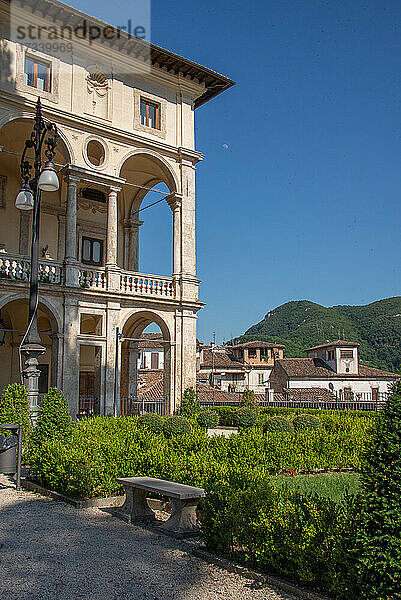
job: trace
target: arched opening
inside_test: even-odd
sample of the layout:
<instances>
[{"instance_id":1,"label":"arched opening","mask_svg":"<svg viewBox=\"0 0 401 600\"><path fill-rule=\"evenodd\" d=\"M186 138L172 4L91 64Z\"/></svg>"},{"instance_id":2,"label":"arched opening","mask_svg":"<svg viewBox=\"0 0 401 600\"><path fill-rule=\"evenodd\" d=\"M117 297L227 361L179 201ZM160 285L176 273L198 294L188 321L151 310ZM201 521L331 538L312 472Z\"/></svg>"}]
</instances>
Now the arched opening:
<instances>
[{"instance_id":1,"label":"arched opening","mask_svg":"<svg viewBox=\"0 0 401 600\"><path fill-rule=\"evenodd\" d=\"M140 153L128 157L122 165L120 176L126 179L126 183L121 191L119 201L120 220L121 226L119 231L118 248L118 264L127 271L155 274L171 274L173 270L172 262L173 252L173 216L170 208L164 197L176 191L177 186L170 167L160 159L152 155Z\"/></svg>"},{"instance_id":2,"label":"arched opening","mask_svg":"<svg viewBox=\"0 0 401 600\"><path fill-rule=\"evenodd\" d=\"M4 305L0 310L1 328L6 331L0 347L0 362L2 366L0 370L0 389L4 389L9 383L21 382L19 348L28 324L28 299L16 299ZM45 394L52 387L58 386L58 331L57 322L51 311L39 302L38 313L38 327L42 344L46 349L45 353L39 357L39 368L41 372L39 380L39 394ZM24 362L22 357L22 367Z\"/></svg>"},{"instance_id":3,"label":"arched opening","mask_svg":"<svg viewBox=\"0 0 401 600\"><path fill-rule=\"evenodd\" d=\"M6 123L0 130L0 145L3 149L0 153L0 203L1 219L9 225L1 231L0 250L9 254L17 254L25 256L30 254L32 211L19 211L15 206L15 200L22 183L20 171L20 156L25 146L25 140L30 138L33 126L33 117L29 118L17 118ZM64 183L59 175L60 189L56 192L42 192L40 237L39 248L41 257L56 260L64 257L60 255L59 224L58 214L64 214L65 208L62 199ZM61 137L59 136L54 160L57 170L70 162L70 155L66 145ZM33 178L33 151L27 152L27 157L32 165L31 175Z\"/></svg>"},{"instance_id":4,"label":"arched opening","mask_svg":"<svg viewBox=\"0 0 401 600\"><path fill-rule=\"evenodd\" d=\"M163 415L168 411L171 394L171 339L169 330L166 324L158 315L144 311L132 315L124 325L121 346L120 406L120 411L122 415L149 412L156 412Z\"/></svg>"}]
</instances>

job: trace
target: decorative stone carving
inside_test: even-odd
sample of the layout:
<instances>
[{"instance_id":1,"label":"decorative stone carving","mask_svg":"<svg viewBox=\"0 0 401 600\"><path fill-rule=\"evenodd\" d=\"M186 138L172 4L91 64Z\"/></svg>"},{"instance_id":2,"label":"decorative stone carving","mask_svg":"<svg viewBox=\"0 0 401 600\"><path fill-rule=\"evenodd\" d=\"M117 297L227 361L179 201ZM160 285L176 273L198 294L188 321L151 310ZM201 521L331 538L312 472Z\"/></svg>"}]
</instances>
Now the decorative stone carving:
<instances>
[{"instance_id":1,"label":"decorative stone carving","mask_svg":"<svg viewBox=\"0 0 401 600\"><path fill-rule=\"evenodd\" d=\"M87 93L86 112L93 115L106 119L108 118L109 108L109 83L107 78L101 71L100 67L96 66L88 73L86 78L87 86Z\"/></svg>"}]
</instances>

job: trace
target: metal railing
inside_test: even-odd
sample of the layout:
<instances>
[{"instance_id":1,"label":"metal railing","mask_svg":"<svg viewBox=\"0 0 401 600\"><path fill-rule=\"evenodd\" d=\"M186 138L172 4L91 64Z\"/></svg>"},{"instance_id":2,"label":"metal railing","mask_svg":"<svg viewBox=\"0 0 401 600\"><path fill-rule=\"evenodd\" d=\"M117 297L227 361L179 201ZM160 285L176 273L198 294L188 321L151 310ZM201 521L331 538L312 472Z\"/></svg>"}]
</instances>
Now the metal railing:
<instances>
[{"instance_id":1,"label":"metal railing","mask_svg":"<svg viewBox=\"0 0 401 600\"><path fill-rule=\"evenodd\" d=\"M164 416L167 410L167 403L166 398L148 399L144 397L120 397L120 413L122 416L137 415L148 413L155 413Z\"/></svg>"},{"instance_id":2,"label":"metal railing","mask_svg":"<svg viewBox=\"0 0 401 600\"><path fill-rule=\"evenodd\" d=\"M80 413L85 412L88 416L92 415L97 414L98 407L98 403L97 398L93 397L79 397L78 408L78 412Z\"/></svg>"},{"instance_id":3,"label":"metal railing","mask_svg":"<svg viewBox=\"0 0 401 600\"><path fill-rule=\"evenodd\" d=\"M386 392L381 392L373 395L369 392L363 393L355 393L350 397L344 397L344 394L338 395L333 394L333 398L318 398L315 393L293 394L289 393L275 393L272 400L269 394L264 395L256 394L255 395L261 407L326 410L375 411L383 410L387 402L389 394ZM202 391L198 396L199 404L204 407L217 406L229 406L238 407L243 393L237 393L223 392L219 390Z\"/></svg>"}]
</instances>

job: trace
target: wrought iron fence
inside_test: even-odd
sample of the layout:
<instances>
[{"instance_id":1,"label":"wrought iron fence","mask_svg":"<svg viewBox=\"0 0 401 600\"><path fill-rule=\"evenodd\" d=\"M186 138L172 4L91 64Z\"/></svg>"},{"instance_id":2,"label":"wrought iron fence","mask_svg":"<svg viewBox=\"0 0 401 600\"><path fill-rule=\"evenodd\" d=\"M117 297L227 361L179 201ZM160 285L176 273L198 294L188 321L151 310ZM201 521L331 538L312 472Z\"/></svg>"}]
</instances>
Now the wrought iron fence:
<instances>
[{"instance_id":1,"label":"wrought iron fence","mask_svg":"<svg viewBox=\"0 0 401 600\"><path fill-rule=\"evenodd\" d=\"M98 406L97 398L93 397L79 397L78 409L78 413L80 414L84 413L89 416L92 415L97 414L97 410Z\"/></svg>"},{"instance_id":2,"label":"wrought iron fence","mask_svg":"<svg viewBox=\"0 0 401 600\"><path fill-rule=\"evenodd\" d=\"M272 398L271 394L267 393L266 396L259 394L255 395L261 407L289 408L302 409L335 410L352 410L379 411L383 409L387 402L389 393L383 392L372 394L368 392L364 393L354 393L347 397L343 394L337 395L333 393L331 399L327 396L319 398L317 394L305 392L299 394L295 389L293 394L289 393L275 393ZM205 407L216 406L228 406L237 407L239 406L242 393L221 392L220 390L202 391L198 398L201 406Z\"/></svg>"},{"instance_id":3,"label":"wrought iron fence","mask_svg":"<svg viewBox=\"0 0 401 600\"><path fill-rule=\"evenodd\" d=\"M165 415L167 411L167 398L147 399L144 397L139 398L137 397L120 397L120 413L122 416L137 415L148 413L156 413L160 415Z\"/></svg>"}]
</instances>

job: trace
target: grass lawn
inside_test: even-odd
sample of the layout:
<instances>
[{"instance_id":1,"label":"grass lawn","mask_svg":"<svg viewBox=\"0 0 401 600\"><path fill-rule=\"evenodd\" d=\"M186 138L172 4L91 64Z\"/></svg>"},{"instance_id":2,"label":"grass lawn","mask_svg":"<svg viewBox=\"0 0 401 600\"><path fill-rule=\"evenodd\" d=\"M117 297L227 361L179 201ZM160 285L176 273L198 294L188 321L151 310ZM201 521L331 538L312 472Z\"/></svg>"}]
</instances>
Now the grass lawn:
<instances>
[{"instance_id":1,"label":"grass lawn","mask_svg":"<svg viewBox=\"0 0 401 600\"><path fill-rule=\"evenodd\" d=\"M331 499L337 502L341 502L345 494L356 494L360 487L360 475L356 473L335 473L333 474L324 474L309 476L284 476L272 477L272 481L276 487L296 490L305 494L310 493L314 493L322 497Z\"/></svg>"}]
</instances>

